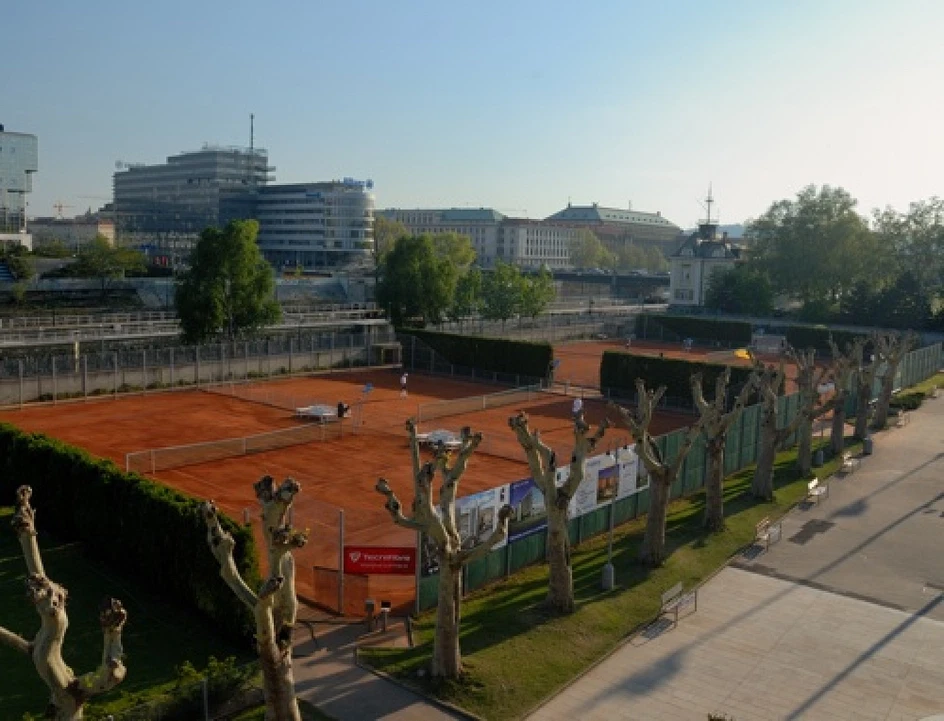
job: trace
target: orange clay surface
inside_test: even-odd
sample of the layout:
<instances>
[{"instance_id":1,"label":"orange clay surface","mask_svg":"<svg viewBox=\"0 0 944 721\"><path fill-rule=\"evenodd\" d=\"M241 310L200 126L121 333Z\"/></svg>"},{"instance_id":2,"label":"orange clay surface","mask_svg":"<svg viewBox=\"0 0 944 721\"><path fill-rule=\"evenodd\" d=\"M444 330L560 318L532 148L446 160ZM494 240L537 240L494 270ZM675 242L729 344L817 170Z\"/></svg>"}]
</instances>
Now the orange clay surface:
<instances>
[{"instance_id":1,"label":"orange clay surface","mask_svg":"<svg viewBox=\"0 0 944 721\"><path fill-rule=\"evenodd\" d=\"M251 485L262 474L296 478L303 485L294 507L294 525L312 528L312 542L297 555L299 592L317 598L312 568L318 565L337 569L339 510L344 509L346 544L414 546L414 533L396 527L383 507L384 498L373 489L379 477L386 477L407 508L412 498L412 482L405 419L415 415L419 404L491 393L508 388L410 373L408 398L400 398L399 372L388 370L348 372L262 382L254 386L272 397L292 400L286 409L205 391L188 390L41 406L0 412L0 418L26 430L45 433L124 466L127 452L241 437L299 425L288 407L298 404L345 402L353 406L363 399L356 433L349 418L341 422L342 437L157 472L155 478L187 494L212 499L232 517L240 520L247 509L259 536L257 503ZM571 397L541 392L529 401L422 422L420 431L442 428L456 432L466 424L485 435L461 482L460 496L528 477L527 465L507 421L518 409L526 411L546 442L566 459L572 449ZM578 385L596 386L602 350L622 347L619 341L560 345L554 350L562 362L557 375L560 381L570 376ZM409 603L413 592L412 578L372 576L371 594L388 594L396 607ZM660 412L650 430L656 435L690 424L692 415ZM596 425L607 412L601 400L590 398L585 401L586 417ZM617 425L607 433L604 449L632 441L628 433ZM364 397L362 391L366 383L373 383L373 391Z\"/></svg>"}]
</instances>

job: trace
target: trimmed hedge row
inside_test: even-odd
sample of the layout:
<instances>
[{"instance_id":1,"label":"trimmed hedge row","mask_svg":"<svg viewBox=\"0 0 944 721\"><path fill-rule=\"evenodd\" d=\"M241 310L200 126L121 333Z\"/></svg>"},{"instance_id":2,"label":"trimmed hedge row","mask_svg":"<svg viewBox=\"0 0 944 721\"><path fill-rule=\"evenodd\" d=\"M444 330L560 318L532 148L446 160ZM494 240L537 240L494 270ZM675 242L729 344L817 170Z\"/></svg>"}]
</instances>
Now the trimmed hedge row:
<instances>
[{"instance_id":1,"label":"trimmed hedge row","mask_svg":"<svg viewBox=\"0 0 944 721\"><path fill-rule=\"evenodd\" d=\"M454 365L472 367L479 370L516 375L523 375L542 378L546 376L553 357L553 347L548 343L461 335L409 328L402 331L414 336L428 345Z\"/></svg>"},{"instance_id":2,"label":"trimmed hedge row","mask_svg":"<svg viewBox=\"0 0 944 721\"><path fill-rule=\"evenodd\" d=\"M818 351L830 354L831 350L829 343L830 336L841 351L845 351L847 345L851 345L855 339L865 334L842 330L830 329L824 326L790 326L780 331L786 336L789 345L799 350L814 348Z\"/></svg>"},{"instance_id":3,"label":"trimmed hedge row","mask_svg":"<svg viewBox=\"0 0 944 721\"><path fill-rule=\"evenodd\" d=\"M198 501L136 474L125 473L110 461L96 459L84 451L41 434L27 433L7 423L0 423L0 505L14 505L16 487L25 483L33 489L33 504L37 510L39 532L53 535L60 541L81 541L91 556L173 601L192 608L207 617L217 627L234 636L248 637L254 628L252 616L221 579L219 567L206 542L206 525L200 514ZM252 530L221 516L221 523L236 539L235 561L250 587L258 587L260 573Z\"/></svg>"},{"instance_id":4,"label":"trimmed hedge row","mask_svg":"<svg viewBox=\"0 0 944 721\"><path fill-rule=\"evenodd\" d=\"M644 379L647 389L654 389L666 385L666 398L691 399L691 375L700 372L702 376L703 389L706 400L714 398L715 379L726 369L724 365L677 359L638 355L617 351L605 351L601 362L600 379L602 388L627 397L634 397L636 378ZM746 383L751 373L751 368L732 366L729 389L736 392Z\"/></svg>"},{"instance_id":5,"label":"trimmed hedge row","mask_svg":"<svg viewBox=\"0 0 944 721\"><path fill-rule=\"evenodd\" d=\"M636 318L636 336L643 339L645 329L659 326L677 335L679 340L687 338L702 340L711 340L746 345L750 344L752 337L752 326L749 322L697 316L680 316L641 314Z\"/></svg>"}]
</instances>

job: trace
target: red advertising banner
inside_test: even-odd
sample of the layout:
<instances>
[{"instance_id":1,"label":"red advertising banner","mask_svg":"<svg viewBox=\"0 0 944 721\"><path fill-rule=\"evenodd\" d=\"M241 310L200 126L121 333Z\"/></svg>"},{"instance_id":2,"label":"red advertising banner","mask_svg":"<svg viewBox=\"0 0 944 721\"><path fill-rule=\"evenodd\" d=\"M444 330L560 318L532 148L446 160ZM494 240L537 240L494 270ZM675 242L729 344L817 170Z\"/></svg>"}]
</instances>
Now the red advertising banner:
<instances>
[{"instance_id":1,"label":"red advertising banner","mask_svg":"<svg viewBox=\"0 0 944 721\"><path fill-rule=\"evenodd\" d=\"M344 572L355 574L377 574L414 575L416 568L416 549L412 547L356 546L344 546Z\"/></svg>"}]
</instances>

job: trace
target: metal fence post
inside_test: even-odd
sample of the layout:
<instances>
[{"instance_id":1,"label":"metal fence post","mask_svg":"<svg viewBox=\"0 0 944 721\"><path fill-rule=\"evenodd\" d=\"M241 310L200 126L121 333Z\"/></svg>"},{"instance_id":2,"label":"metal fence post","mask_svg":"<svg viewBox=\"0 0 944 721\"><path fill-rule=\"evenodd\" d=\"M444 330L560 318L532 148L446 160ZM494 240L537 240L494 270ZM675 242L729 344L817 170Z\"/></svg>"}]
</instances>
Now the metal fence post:
<instances>
[{"instance_id":1,"label":"metal fence post","mask_svg":"<svg viewBox=\"0 0 944 721\"><path fill-rule=\"evenodd\" d=\"M119 362L118 357L118 353L117 351L113 353L113 387L114 397L117 397L119 386L119 375L118 366Z\"/></svg>"},{"instance_id":2,"label":"metal fence post","mask_svg":"<svg viewBox=\"0 0 944 721\"><path fill-rule=\"evenodd\" d=\"M88 384L87 361L87 355L83 354L82 357L82 388L83 396L86 400L88 397Z\"/></svg>"},{"instance_id":3,"label":"metal fence post","mask_svg":"<svg viewBox=\"0 0 944 721\"><path fill-rule=\"evenodd\" d=\"M244 380L248 381L249 377L249 342L244 340Z\"/></svg>"},{"instance_id":4,"label":"metal fence post","mask_svg":"<svg viewBox=\"0 0 944 721\"><path fill-rule=\"evenodd\" d=\"M293 371L294 340L294 337L289 337L289 349L288 368L288 372L290 376Z\"/></svg>"},{"instance_id":5,"label":"metal fence post","mask_svg":"<svg viewBox=\"0 0 944 721\"><path fill-rule=\"evenodd\" d=\"M339 508L339 553L338 558L339 562L338 575L338 611L343 617L344 613L344 510Z\"/></svg>"},{"instance_id":6,"label":"metal fence post","mask_svg":"<svg viewBox=\"0 0 944 721\"><path fill-rule=\"evenodd\" d=\"M169 382L170 386L174 386L175 380L175 362L174 347L169 348L169 361L170 365L169 370Z\"/></svg>"},{"instance_id":7,"label":"metal fence post","mask_svg":"<svg viewBox=\"0 0 944 721\"><path fill-rule=\"evenodd\" d=\"M200 382L200 348L199 344L194 346L195 352L195 384L197 388L199 388Z\"/></svg>"},{"instance_id":8,"label":"metal fence post","mask_svg":"<svg viewBox=\"0 0 944 721\"><path fill-rule=\"evenodd\" d=\"M22 359L18 359L18 366L19 388L19 404L22 409L24 402L24 364Z\"/></svg>"},{"instance_id":9,"label":"metal fence post","mask_svg":"<svg viewBox=\"0 0 944 721\"><path fill-rule=\"evenodd\" d=\"M146 394L148 387L147 362L147 353L146 349L142 349L142 379L143 393Z\"/></svg>"},{"instance_id":10,"label":"metal fence post","mask_svg":"<svg viewBox=\"0 0 944 721\"><path fill-rule=\"evenodd\" d=\"M57 379L56 360L56 356L52 356L52 376L53 390L52 394L54 405L57 401Z\"/></svg>"}]
</instances>

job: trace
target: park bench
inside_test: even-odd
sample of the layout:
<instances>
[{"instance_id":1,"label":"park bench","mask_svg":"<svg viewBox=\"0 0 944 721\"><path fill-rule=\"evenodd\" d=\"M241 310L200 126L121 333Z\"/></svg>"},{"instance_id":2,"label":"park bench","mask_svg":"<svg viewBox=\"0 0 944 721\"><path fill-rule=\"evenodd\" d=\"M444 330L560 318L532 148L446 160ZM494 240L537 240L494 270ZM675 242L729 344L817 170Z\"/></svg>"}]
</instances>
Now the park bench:
<instances>
[{"instance_id":1,"label":"park bench","mask_svg":"<svg viewBox=\"0 0 944 721\"><path fill-rule=\"evenodd\" d=\"M690 603L694 603L694 611L697 611L697 588L685 594L682 582L680 582L661 594L661 607L659 615L660 619L663 615L674 614L674 621L673 626L677 625L679 611L681 607Z\"/></svg>"},{"instance_id":2,"label":"park bench","mask_svg":"<svg viewBox=\"0 0 944 721\"><path fill-rule=\"evenodd\" d=\"M828 497L829 493L829 486L820 482L818 478L814 477L808 484L808 488L807 501L814 503L818 503L820 499Z\"/></svg>"},{"instance_id":3,"label":"park bench","mask_svg":"<svg viewBox=\"0 0 944 721\"><path fill-rule=\"evenodd\" d=\"M859 468L860 459L848 452L844 452L842 459L842 470L844 474L850 474Z\"/></svg>"},{"instance_id":4,"label":"park bench","mask_svg":"<svg viewBox=\"0 0 944 721\"><path fill-rule=\"evenodd\" d=\"M896 424L898 428L903 427L910 422L910 413L906 411L902 410L898 414Z\"/></svg>"},{"instance_id":5,"label":"park bench","mask_svg":"<svg viewBox=\"0 0 944 721\"><path fill-rule=\"evenodd\" d=\"M755 543L764 544L765 550L769 550L770 543L775 539L779 541L782 535L782 526L781 522L772 523L768 517L764 517L756 526L755 535Z\"/></svg>"}]
</instances>

